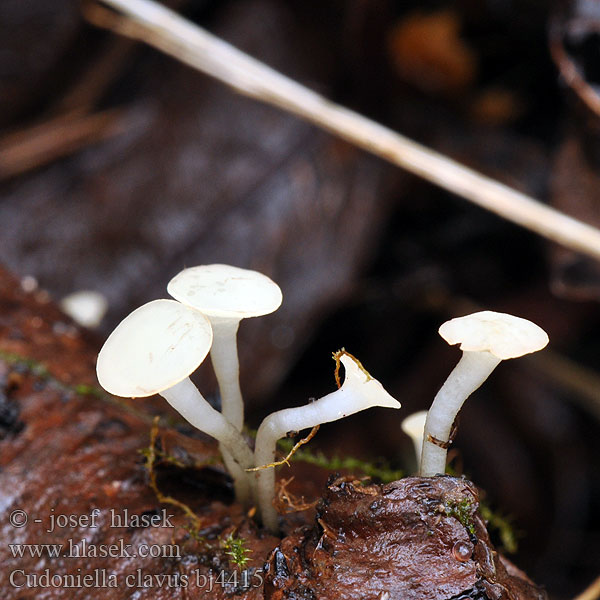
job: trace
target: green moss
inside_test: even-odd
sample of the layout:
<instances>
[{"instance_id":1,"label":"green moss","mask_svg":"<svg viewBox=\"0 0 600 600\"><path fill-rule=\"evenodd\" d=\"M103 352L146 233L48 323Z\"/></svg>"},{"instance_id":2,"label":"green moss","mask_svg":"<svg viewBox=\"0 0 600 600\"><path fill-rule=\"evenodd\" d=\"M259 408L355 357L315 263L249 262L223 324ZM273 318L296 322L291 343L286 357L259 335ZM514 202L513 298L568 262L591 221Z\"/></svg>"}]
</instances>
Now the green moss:
<instances>
[{"instance_id":1,"label":"green moss","mask_svg":"<svg viewBox=\"0 0 600 600\"><path fill-rule=\"evenodd\" d=\"M83 384L78 384L73 387L73 391L79 395L86 396L91 396L101 398L108 396L101 388L95 386Z\"/></svg>"},{"instance_id":2,"label":"green moss","mask_svg":"<svg viewBox=\"0 0 600 600\"><path fill-rule=\"evenodd\" d=\"M209 564L214 564L214 559L220 554L224 553L227 557L228 562L243 571L249 561L249 555L252 551L248 546L248 541L244 538L235 535L235 531L230 533L225 537L218 538L216 542L212 541L200 534L197 524L191 523L184 527L185 531L189 534L191 542L195 544L195 551L198 557L208 559Z\"/></svg>"},{"instance_id":3,"label":"green moss","mask_svg":"<svg viewBox=\"0 0 600 600\"><path fill-rule=\"evenodd\" d=\"M303 448L296 451L291 460L300 461L317 466L330 471L347 470L361 473L385 483L401 479L404 475L403 471L391 469L386 463L378 464L353 457L340 457L336 456L329 458L319 451L314 452ZM278 446L285 452L289 452L294 444L292 440L287 439L283 439L278 441Z\"/></svg>"},{"instance_id":4,"label":"green moss","mask_svg":"<svg viewBox=\"0 0 600 600\"><path fill-rule=\"evenodd\" d=\"M0 350L0 359L4 361L9 365L23 368L37 376L45 379L50 378L50 374L46 366L39 362L29 358L21 356L17 354Z\"/></svg>"},{"instance_id":5,"label":"green moss","mask_svg":"<svg viewBox=\"0 0 600 600\"><path fill-rule=\"evenodd\" d=\"M340 457L336 456L329 458L325 456L323 452L319 451L312 451L306 448L296 450L289 462L298 461L308 463L330 471L347 470L358 472L378 480L384 483L395 481L406 476L402 470L392 469L387 462L380 459L373 461L362 460L355 457ZM294 446L295 442L292 439L284 438L277 441L277 446L283 453L288 454ZM249 437L255 438L257 433L255 429L246 428L245 431Z\"/></svg>"},{"instance_id":6,"label":"green moss","mask_svg":"<svg viewBox=\"0 0 600 600\"><path fill-rule=\"evenodd\" d=\"M64 393L97 398L103 401L118 407L148 423L152 423L153 416L137 409L128 402L123 399L116 398L105 392L101 387L87 384L77 384L70 386L64 383L54 376L44 364L36 360L13 353L0 350L0 359L13 367L20 368L34 376L49 382L57 389ZM166 418L160 422L167 422ZM176 424L180 423L182 421L177 421Z\"/></svg>"},{"instance_id":7,"label":"green moss","mask_svg":"<svg viewBox=\"0 0 600 600\"><path fill-rule=\"evenodd\" d=\"M473 519L474 509L474 503L466 499L464 499L459 502L453 502L445 504L445 509L446 515L456 518L467 530L471 535L475 535L475 528Z\"/></svg>"},{"instance_id":8,"label":"green moss","mask_svg":"<svg viewBox=\"0 0 600 600\"><path fill-rule=\"evenodd\" d=\"M230 559L230 561L241 569L244 569L249 560L249 554L253 551L247 547L247 541L243 538L237 537L231 532L226 538L222 539L220 543L226 554Z\"/></svg>"},{"instance_id":9,"label":"green moss","mask_svg":"<svg viewBox=\"0 0 600 600\"><path fill-rule=\"evenodd\" d=\"M483 518L487 522L488 530L492 533L496 533L500 541L501 550L506 553L515 554L518 549L518 536L509 517L503 516L498 513L493 511L487 504L481 502L480 507L480 512Z\"/></svg>"},{"instance_id":10,"label":"green moss","mask_svg":"<svg viewBox=\"0 0 600 600\"><path fill-rule=\"evenodd\" d=\"M24 369L33 375L51 382L63 391L85 396L97 398L119 407L133 414L147 422L152 422L152 416L136 409L126 402L109 395L101 387L87 384L66 385L53 376L44 364L36 360L0 349L0 359L10 365ZM361 473L385 483L400 479L405 475L402 471L392 469L386 464L378 464L353 457L327 457L320 451L314 452L304 448L296 451L292 459L312 464L330 471L347 470ZM496 532L504 551L510 553L516 552L518 545L517 535L509 519L493 511L483 502L480 506L481 515L488 524L488 529ZM458 504L446 506L446 514L458 519L474 535L474 526L472 518L472 505L466 500ZM149 447L139 450L146 460L146 466L151 473L155 461L170 463L178 467L186 467L178 459L156 448L152 451ZM230 550L235 556L230 555L233 561L240 560L245 564L243 550L243 539L241 545L234 543ZM283 451L289 452L294 444L292 440L284 439L277 444ZM168 419L166 425L175 425L181 422L176 419ZM247 430L250 436L255 437L257 431ZM448 467L446 472L455 475L452 468Z\"/></svg>"}]
</instances>

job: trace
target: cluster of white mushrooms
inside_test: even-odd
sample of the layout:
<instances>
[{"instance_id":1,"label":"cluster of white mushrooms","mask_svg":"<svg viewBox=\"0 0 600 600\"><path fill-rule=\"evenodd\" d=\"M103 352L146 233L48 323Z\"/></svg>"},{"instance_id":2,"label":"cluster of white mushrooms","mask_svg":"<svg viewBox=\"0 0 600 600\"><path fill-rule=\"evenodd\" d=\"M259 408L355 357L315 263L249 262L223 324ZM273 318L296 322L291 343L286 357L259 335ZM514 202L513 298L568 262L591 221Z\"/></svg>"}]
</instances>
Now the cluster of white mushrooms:
<instances>
[{"instance_id":1,"label":"cluster of white mushrooms","mask_svg":"<svg viewBox=\"0 0 600 600\"><path fill-rule=\"evenodd\" d=\"M283 300L281 290L272 280L260 273L226 265L206 265L186 269L172 279L166 289L175 300L163 299L149 302L133 312L120 323L106 341L98 356L97 375L101 386L113 395L135 398L161 394L191 425L218 440L225 465L233 479L237 499L246 504L257 503L264 525L274 533L278 528L278 517L272 503L275 496L274 469L265 467L274 461L277 441L291 431L297 431L335 420L374 406L401 408L398 403L347 354L340 358L346 372L344 382L339 389L305 406L279 411L267 416L259 428L253 453L243 435L244 409L239 382L239 366L237 350L237 331L241 319L269 314L277 309ZM189 379L209 352L220 389L222 412L213 408Z\"/></svg>"},{"instance_id":2,"label":"cluster of white mushrooms","mask_svg":"<svg viewBox=\"0 0 600 600\"><path fill-rule=\"evenodd\" d=\"M264 525L273 532L278 531L278 516L273 504L275 489L274 463L277 441L291 431L299 431L340 419L371 407L400 408L400 404L348 354L342 354L340 360L345 370L344 382L339 389L307 405L278 411L266 417L258 429L253 453L243 434L244 408L239 382L237 332L241 319L270 314L282 304L282 291L272 280L260 273L227 265L214 264L185 269L170 281L166 290L176 300L162 299L144 304L123 320L108 338L98 356L97 373L100 384L113 395L136 398L160 394L193 426L217 440L226 466L233 480L237 500L247 505L256 503ZM422 477L444 473L451 427L465 399L481 385L501 360L537 351L547 344L548 338L544 331L529 321L509 315L485 311L448 321L440 329L440 335L451 344L460 343L464 355L436 396L429 411L404 419L403 428L413 439ZM221 396L221 413L213 408L188 378L210 353Z\"/></svg>"}]
</instances>

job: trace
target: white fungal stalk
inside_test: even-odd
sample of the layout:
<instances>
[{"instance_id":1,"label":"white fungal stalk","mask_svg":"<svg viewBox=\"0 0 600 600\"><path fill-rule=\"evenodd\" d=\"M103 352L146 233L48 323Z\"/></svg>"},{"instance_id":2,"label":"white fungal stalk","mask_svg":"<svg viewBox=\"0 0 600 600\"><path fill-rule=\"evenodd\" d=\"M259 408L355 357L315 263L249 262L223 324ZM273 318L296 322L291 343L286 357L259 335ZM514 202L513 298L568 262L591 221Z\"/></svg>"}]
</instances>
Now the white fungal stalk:
<instances>
[{"instance_id":1,"label":"white fungal stalk","mask_svg":"<svg viewBox=\"0 0 600 600\"><path fill-rule=\"evenodd\" d=\"M337 390L305 406L277 411L264 419L258 430L255 449L255 464L265 467L257 471L257 493L259 509L265 527L275 534L278 530L277 513L272 503L275 495L275 468L265 466L275 462L276 443L290 431L298 431L343 418L354 413L376 406L400 408L400 403L387 393L379 381L371 378L349 355L343 355L340 359L345 369L345 377L343 385Z\"/></svg>"},{"instance_id":2,"label":"white fungal stalk","mask_svg":"<svg viewBox=\"0 0 600 600\"><path fill-rule=\"evenodd\" d=\"M189 378L186 378L174 386L160 393L179 414L195 427L214 438L229 452L239 467L237 471L243 475L241 488L245 490L244 496L248 496L248 481L244 470L254 466L254 458L252 452L238 430L219 412L210 405Z\"/></svg>"},{"instance_id":3,"label":"white fungal stalk","mask_svg":"<svg viewBox=\"0 0 600 600\"><path fill-rule=\"evenodd\" d=\"M244 405L239 380L239 364L237 344L237 333L240 322L239 318L213 317L209 317L213 331L213 342L210 352L211 361L218 382L221 399L222 414L238 431L242 430L244 422ZM246 496L250 480L245 472L239 466L225 444L220 443L219 448L225 465L230 473L236 473L235 482L236 497Z\"/></svg>"},{"instance_id":4,"label":"white fungal stalk","mask_svg":"<svg viewBox=\"0 0 600 600\"><path fill-rule=\"evenodd\" d=\"M239 380L239 364L237 342L237 334L240 322L240 318L233 318L209 316L213 331L213 342L210 352L211 360L220 390L223 415L241 432L244 422L244 405Z\"/></svg>"},{"instance_id":5,"label":"white fungal stalk","mask_svg":"<svg viewBox=\"0 0 600 600\"><path fill-rule=\"evenodd\" d=\"M488 352L464 352L459 362L436 395L427 415L422 443L420 475L426 477L445 472L447 448L452 427L456 417L466 399L477 389L482 385L501 360Z\"/></svg>"},{"instance_id":6,"label":"white fungal stalk","mask_svg":"<svg viewBox=\"0 0 600 600\"><path fill-rule=\"evenodd\" d=\"M439 330L440 335L451 345L459 344L463 354L459 362L435 397L426 419L420 469L420 475L427 477L445 473L447 450L452 426L458 413L464 402L473 392L477 390L502 360L519 357L540 350L548 344L548 336L542 329L530 321L507 314L488 311L482 311L469 315L453 319L443 324Z\"/></svg>"}]
</instances>

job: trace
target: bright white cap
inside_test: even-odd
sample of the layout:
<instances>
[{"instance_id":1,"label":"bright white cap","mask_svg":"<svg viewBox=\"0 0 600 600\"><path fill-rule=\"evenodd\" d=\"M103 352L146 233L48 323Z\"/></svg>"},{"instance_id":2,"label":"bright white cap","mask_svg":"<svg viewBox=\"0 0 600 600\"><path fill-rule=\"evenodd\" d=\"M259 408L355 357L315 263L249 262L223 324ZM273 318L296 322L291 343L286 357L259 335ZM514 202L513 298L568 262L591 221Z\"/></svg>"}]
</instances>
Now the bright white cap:
<instances>
[{"instance_id":1,"label":"bright white cap","mask_svg":"<svg viewBox=\"0 0 600 600\"><path fill-rule=\"evenodd\" d=\"M162 299L150 302L137 309L122 321L107 339L98 356L97 365L97 376L102 387L114 395L125 397L143 397L155 394L174 386L195 371L209 352L212 342L212 331L210 323L203 314L173 300Z\"/></svg>"},{"instance_id":2,"label":"bright white cap","mask_svg":"<svg viewBox=\"0 0 600 600\"><path fill-rule=\"evenodd\" d=\"M525 319L506 314L489 311L483 311L453 319L443 324L439 329L439 333L450 345L459 344L462 351L487 351L502 360L519 357L540 350L546 346L549 340L545 331L535 324Z\"/></svg>"},{"instance_id":3,"label":"bright white cap","mask_svg":"<svg viewBox=\"0 0 600 600\"><path fill-rule=\"evenodd\" d=\"M402 421L401 426L403 432L413 439L417 439L422 441L426 418L429 411L423 410L411 414Z\"/></svg>"},{"instance_id":4,"label":"bright white cap","mask_svg":"<svg viewBox=\"0 0 600 600\"><path fill-rule=\"evenodd\" d=\"M360 390L362 401L364 408L377 406L382 407L397 408L401 407L400 403L388 393L379 381L371 377L364 371L360 367L352 357L346 354L340 356L340 360L344 367L345 373L342 389L349 388Z\"/></svg>"},{"instance_id":5,"label":"bright white cap","mask_svg":"<svg viewBox=\"0 0 600 600\"><path fill-rule=\"evenodd\" d=\"M80 325L90 328L98 327L108 308L108 303L106 297L98 292L90 290L82 290L68 295L60 301L60 306L62 310Z\"/></svg>"},{"instance_id":6,"label":"bright white cap","mask_svg":"<svg viewBox=\"0 0 600 600\"><path fill-rule=\"evenodd\" d=\"M177 300L202 312L210 317L243 318L261 316L274 312L282 304L282 292L278 285L261 273L228 265L215 264L192 267L183 270L170 281L167 288L169 294Z\"/></svg>"}]
</instances>

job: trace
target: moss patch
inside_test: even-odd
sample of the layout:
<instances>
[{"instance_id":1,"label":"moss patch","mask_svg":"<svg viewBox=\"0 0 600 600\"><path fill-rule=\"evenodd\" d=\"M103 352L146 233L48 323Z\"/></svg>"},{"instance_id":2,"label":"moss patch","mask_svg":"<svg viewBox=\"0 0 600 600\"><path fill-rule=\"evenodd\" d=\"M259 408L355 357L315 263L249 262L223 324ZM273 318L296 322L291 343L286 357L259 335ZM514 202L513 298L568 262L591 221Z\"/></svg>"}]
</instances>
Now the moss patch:
<instances>
[{"instance_id":1,"label":"moss patch","mask_svg":"<svg viewBox=\"0 0 600 600\"><path fill-rule=\"evenodd\" d=\"M340 457L336 456L329 458L319 451L314 452L307 449L298 449L293 456L292 460L300 461L317 466L329 471L347 470L361 473L379 481L386 483L400 479L405 476L403 471L390 468L386 463L379 463L371 461L363 460L353 457ZM284 451L290 451L294 444L292 440L284 439L278 441L278 446Z\"/></svg>"},{"instance_id":2,"label":"moss patch","mask_svg":"<svg viewBox=\"0 0 600 600\"><path fill-rule=\"evenodd\" d=\"M473 517L475 510L475 504L467 499L464 499L459 502L452 502L445 504L444 508L447 516L450 516L455 518L466 528L470 535L475 536L475 527Z\"/></svg>"}]
</instances>

